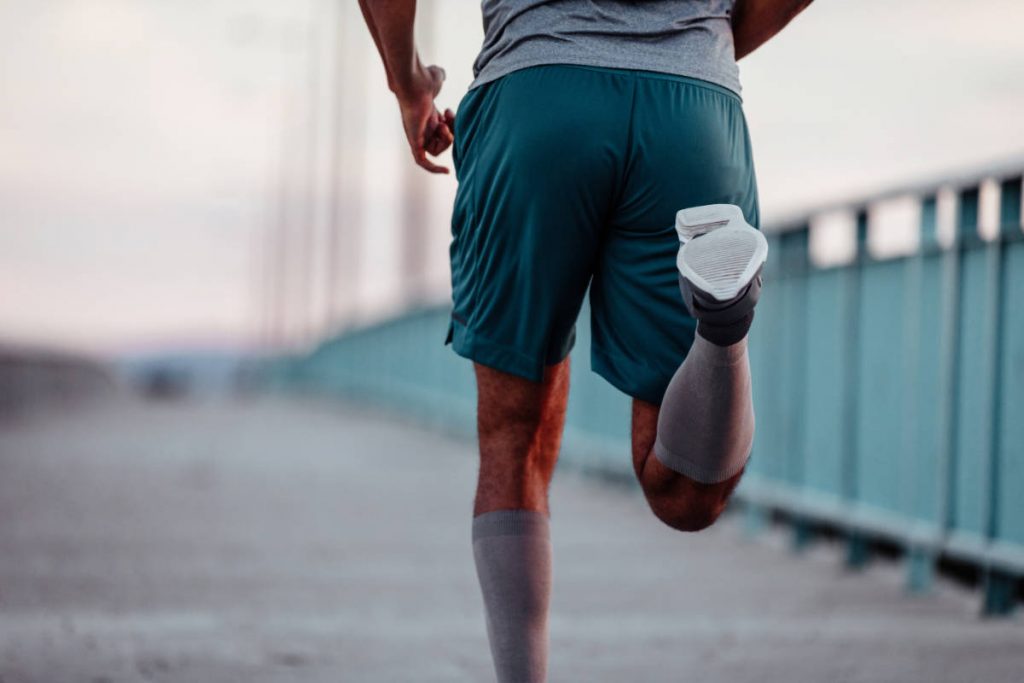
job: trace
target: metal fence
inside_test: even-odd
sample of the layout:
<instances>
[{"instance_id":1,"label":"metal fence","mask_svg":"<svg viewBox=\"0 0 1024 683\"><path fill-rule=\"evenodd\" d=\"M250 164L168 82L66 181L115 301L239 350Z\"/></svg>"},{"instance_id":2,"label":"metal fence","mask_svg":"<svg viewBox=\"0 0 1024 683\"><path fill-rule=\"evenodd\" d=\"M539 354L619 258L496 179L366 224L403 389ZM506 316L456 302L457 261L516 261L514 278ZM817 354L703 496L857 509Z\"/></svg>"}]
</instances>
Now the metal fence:
<instances>
[{"instance_id":1,"label":"metal fence","mask_svg":"<svg viewBox=\"0 0 1024 683\"><path fill-rule=\"evenodd\" d=\"M908 591L927 591L939 558L954 558L980 570L985 614L1009 613L1016 603L1024 559L1024 405L1024 236L1021 218L1022 187L1020 166L888 193L832 208L850 215L856 250L844 264L817 266L809 257L809 237L816 213L769 231L770 258L750 348L758 426L753 458L736 496L745 504L751 529L756 529L771 510L780 510L792 522L794 547L801 548L821 525L840 530L847 543L846 561L851 568L864 565L876 540L894 542L905 550ZM471 366L443 346L448 307L433 307L412 312L379 325L343 333L281 368L290 385L377 402L436 424L471 432L474 424L474 389ZM588 370L589 324L578 328L563 460L580 466L629 473L629 401ZM876 206L899 195L912 205L920 233L919 246L909 254L879 259L867 248L869 227ZM979 234L985 203L996 207L986 220L993 224L986 238ZM944 240L939 229L944 208L950 208L951 233Z\"/></svg>"}]
</instances>

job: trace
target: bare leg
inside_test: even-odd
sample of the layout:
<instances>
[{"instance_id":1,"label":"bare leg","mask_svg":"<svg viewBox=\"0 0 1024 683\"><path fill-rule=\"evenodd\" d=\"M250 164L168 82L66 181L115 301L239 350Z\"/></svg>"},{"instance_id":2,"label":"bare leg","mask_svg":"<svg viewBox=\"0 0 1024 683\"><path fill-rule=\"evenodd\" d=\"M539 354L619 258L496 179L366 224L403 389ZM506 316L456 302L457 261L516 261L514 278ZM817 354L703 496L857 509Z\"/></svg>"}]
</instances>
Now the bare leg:
<instances>
[{"instance_id":1,"label":"bare leg","mask_svg":"<svg viewBox=\"0 0 1024 683\"><path fill-rule=\"evenodd\" d=\"M475 366L478 390L478 430L480 450L480 469L473 515L503 509L522 509L548 513L547 493L560 446L569 386L569 358L560 363L547 368L543 382L533 382L477 364Z\"/></svg>"},{"instance_id":2,"label":"bare leg","mask_svg":"<svg viewBox=\"0 0 1024 683\"><path fill-rule=\"evenodd\" d=\"M769 248L763 235L748 224L738 205L710 205L685 209L678 213L676 226L682 245L677 256L680 290L686 307L697 321L696 335L685 359L668 384L660 406L634 401L632 442L635 471L653 512L666 524L680 530L695 531L708 527L719 516L740 478L752 448L755 424L746 336L750 328L762 287L761 272Z\"/></svg>"},{"instance_id":3,"label":"bare leg","mask_svg":"<svg viewBox=\"0 0 1024 683\"><path fill-rule=\"evenodd\" d=\"M548 640L547 620L552 582L551 546L548 528L548 488L557 459L568 392L568 359L546 371L543 381L537 384L477 364L476 370L478 385L478 425L481 459L473 525L474 557L487 615L488 634L498 683L542 683L546 680Z\"/></svg>"}]
</instances>

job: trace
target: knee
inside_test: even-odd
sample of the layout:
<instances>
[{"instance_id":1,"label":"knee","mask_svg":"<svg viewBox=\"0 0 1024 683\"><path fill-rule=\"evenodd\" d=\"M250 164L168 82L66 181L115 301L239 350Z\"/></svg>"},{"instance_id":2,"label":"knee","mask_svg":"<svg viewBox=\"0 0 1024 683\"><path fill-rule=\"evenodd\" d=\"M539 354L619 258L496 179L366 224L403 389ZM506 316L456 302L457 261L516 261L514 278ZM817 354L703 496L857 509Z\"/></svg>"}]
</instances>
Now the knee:
<instances>
[{"instance_id":1,"label":"knee","mask_svg":"<svg viewBox=\"0 0 1024 683\"><path fill-rule=\"evenodd\" d=\"M726 507L726 501L709 499L691 500L677 498L673 499L666 499L648 496L647 500L652 511L659 520L673 529L684 532L698 532L711 526L718 518Z\"/></svg>"},{"instance_id":2,"label":"knee","mask_svg":"<svg viewBox=\"0 0 1024 683\"><path fill-rule=\"evenodd\" d=\"M739 481L742 471L724 482L713 484L705 484L697 482L683 475L665 470L661 473L646 471L640 481L649 506L657 518L668 526L679 531L692 532L700 531L712 525L726 509L729 498Z\"/></svg>"},{"instance_id":3,"label":"knee","mask_svg":"<svg viewBox=\"0 0 1024 683\"><path fill-rule=\"evenodd\" d=\"M557 458L557 443L553 444L544 429L544 413L536 403L523 402L510 405L490 405L488 410L480 411L478 418L478 431L480 458L475 509L476 514L497 509L521 509L546 510L547 491Z\"/></svg>"},{"instance_id":4,"label":"knee","mask_svg":"<svg viewBox=\"0 0 1024 683\"><path fill-rule=\"evenodd\" d=\"M477 433L485 463L492 457L504 460L508 459L524 467L528 464L526 460L534 449L537 434L543 422L543 407L539 398L532 396L516 396L514 392L487 391L481 387L481 401L477 416ZM512 463L506 463L503 467L507 467Z\"/></svg>"},{"instance_id":5,"label":"knee","mask_svg":"<svg viewBox=\"0 0 1024 683\"><path fill-rule=\"evenodd\" d=\"M514 479L529 477L533 471L547 469L551 448L542 435L543 420L539 412L529 407L505 411L494 411L478 416L478 433L482 472L496 472Z\"/></svg>"}]
</instances>

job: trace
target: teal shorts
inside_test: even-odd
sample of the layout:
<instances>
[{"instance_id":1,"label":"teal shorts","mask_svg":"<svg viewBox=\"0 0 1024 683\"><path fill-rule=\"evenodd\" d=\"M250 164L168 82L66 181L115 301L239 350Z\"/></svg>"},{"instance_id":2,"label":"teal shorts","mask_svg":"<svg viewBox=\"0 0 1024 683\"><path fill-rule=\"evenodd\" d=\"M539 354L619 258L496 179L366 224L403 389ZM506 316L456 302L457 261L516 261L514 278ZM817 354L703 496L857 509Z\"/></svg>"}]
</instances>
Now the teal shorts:
<instances>
[{"instance_id":1,"label":"teal shorts","mask_svg":"<svg viewBox=\"0 0 1024 683\"><path fill-rule=\"evenodd\" d=\"M714 203L738 204L750 224L758 226L758 199L749 136L739 96L705 81L652 72L559 65L522 69L467 92L457 111L453 156L459 184L452 217L451 267L453 306L447 340L458 354L481 364L534 381L541 381L545 367L562 361L573 347L577 317L589 286L592 334L592 369L628 395L657 404L693 341L696 322L687 312L679 291L675 261L679 245L673 222L678 209Z\"/></svg>"}]
</instances>

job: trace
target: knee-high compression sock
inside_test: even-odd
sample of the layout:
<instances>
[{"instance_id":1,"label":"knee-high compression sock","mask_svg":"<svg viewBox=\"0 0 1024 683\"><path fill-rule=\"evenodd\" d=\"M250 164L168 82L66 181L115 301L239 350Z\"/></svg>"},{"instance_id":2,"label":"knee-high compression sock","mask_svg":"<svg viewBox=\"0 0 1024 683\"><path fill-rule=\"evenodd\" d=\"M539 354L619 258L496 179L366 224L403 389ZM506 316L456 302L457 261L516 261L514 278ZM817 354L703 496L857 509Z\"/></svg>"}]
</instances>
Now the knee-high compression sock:
<instances>
[{"instance_id":1,"label":"knee-high compression sock","mask_svg":"<svg viewBox=\"0 0 1024 683\"><path fill-rule=\"evenodd\" d=\"M669 383L659 414L654 454L665 466L698 482L709 484L723 482L736 474L744 467L751 451L754 431L754 415L751 390L751 382L746 338L725 346L715 344L702 336L698 326L698 333L688 355Z\"/></svg>"},{"instance_id":2,"label":"knee-high compression sock","mask_svg":"<svg viewBox=\"0 0 1024 683\"><path fill-rule=\"evenodd\" d=\"M486 610L488 635L498 683L542 683L546 680L548 645L547 617L551 591L552 575L551 548L548 519L545 514L527 510L498 510L474 517L472 530L474 558Z\"/></svg>"}]
</instances>

